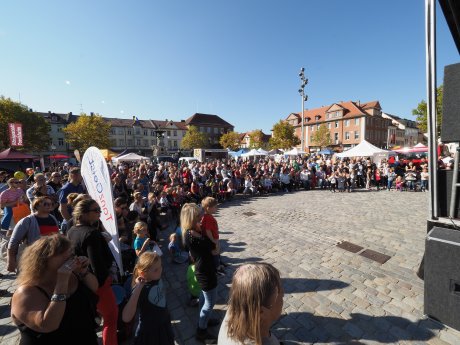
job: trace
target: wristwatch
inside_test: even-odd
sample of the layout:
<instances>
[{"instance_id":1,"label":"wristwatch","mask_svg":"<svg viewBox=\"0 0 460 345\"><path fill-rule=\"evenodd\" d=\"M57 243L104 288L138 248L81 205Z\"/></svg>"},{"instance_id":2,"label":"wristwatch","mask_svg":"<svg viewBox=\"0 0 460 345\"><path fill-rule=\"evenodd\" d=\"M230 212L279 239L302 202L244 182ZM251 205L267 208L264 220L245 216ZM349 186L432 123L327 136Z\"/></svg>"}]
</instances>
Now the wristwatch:
<instances>
[{"instance_id":1,"label":"wristwatch","mask_svg":"<svg viewBox=\"0 0 460 345\"><path fill-rule=\"evenodd\" d=\"M67 295L65 294L53 294L51 297L51 301L56 302L63 302L67 300Z\"/></svg>"}]
</instances>

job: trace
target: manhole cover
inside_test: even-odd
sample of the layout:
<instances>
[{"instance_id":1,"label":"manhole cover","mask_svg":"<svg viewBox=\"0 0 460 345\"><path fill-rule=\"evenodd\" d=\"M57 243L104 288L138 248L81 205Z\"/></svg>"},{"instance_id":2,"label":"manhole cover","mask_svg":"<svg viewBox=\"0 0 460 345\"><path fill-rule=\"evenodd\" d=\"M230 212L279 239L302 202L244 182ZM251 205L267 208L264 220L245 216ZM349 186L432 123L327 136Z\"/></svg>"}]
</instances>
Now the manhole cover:
<instances>
[{"instance_id":1,"label":"manhole cover","mask_svg":"<svg viewBox=\"0 0 460 345\"><path fill-rule=\"evenodd\" d=\"M367 258L377 262L381 264L383 264L391 258L390 256L383 254L369 249L365 249L362 253L358 254L360 255Z\"/></svg>"},{"instance_id":2,"label":"manhole cover","mask_svg":"<svg viewBox=\"0 0 460 345\"><path fill-rule=\"evenodd\" d=\"M347 241L343 241L339 243L338 242L337 247L349 251L353 253L357 253L363 249L364 248L360 246Z\"/></svg>"},{"instance_id":3,"label":"manhole cover","mask_svg":"<svg viewBox=\"0 0 460 345\"><path fill-rule=\"evenodd\" d=\"M249 216L253 216L256 214L252 212L244 212L243 214L249 217Z\"/></svg>"}]
</instances>

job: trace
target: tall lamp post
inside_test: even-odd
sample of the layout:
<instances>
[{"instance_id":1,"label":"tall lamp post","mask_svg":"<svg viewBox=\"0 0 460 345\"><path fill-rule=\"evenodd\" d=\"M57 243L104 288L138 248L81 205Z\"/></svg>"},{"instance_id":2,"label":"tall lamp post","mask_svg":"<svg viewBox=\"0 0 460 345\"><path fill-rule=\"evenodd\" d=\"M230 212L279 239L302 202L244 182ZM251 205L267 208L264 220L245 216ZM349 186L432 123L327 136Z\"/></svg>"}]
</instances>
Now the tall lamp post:
<instances>
[{"instance_id":1,"label":"tall lamp post","mask_svg":"<svg viewBox=\"0 0 460 345\"><path fill-rule=\"evenodd\" d=\"M308 84L308 80L309 79L305 78L304 71L306 70L302 67L300 72L299 75L301 82L301 83L300 87L298 91L301 97L302 106L301 119L301 151L304 151L305 147L304 146L304 103L307 101L308 97L305 93L304 90L305 86Z\"/></svg>"}]
</instances>

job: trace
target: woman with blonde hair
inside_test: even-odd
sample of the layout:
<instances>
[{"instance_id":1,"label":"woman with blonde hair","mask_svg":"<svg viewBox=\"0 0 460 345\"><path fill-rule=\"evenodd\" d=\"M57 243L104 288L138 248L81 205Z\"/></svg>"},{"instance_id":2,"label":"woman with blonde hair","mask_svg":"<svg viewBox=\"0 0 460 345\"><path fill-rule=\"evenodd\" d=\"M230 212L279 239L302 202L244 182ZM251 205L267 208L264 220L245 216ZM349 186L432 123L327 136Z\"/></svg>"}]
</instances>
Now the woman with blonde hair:
<instances>
[{"instance_id":1,"label":"woman with blonde hair","mask_svg":"<svg viewBox=\"0 0 460 345\"><path fill-rule=\"evenodd\" d=\"M199 318L196 339L203 342L210 343L216 342L216 337L207 331L208 326L216 326L220 323L218 319L212 319L211 316L217 297L217 277L212 252L217 246L202 232L200 224L202 213L199 207L193 203L186 203L181 210L180 220L182 231L182 236L185 247L189 249L190 254L195 262L195 273L198 283L202 289L199 298Z\"/></svg>"},{"instance_id":2,"label":"woman with blonde hair","mask_svg":"<svg viewBox=\"0 0 460 345\"><path fill-rule=\"evenodd\" d=\"M278 340L270 331L271 325L280 317L283 305L283 301L284 291L281 282L279 271L271 265L266 263L244 264L236 270L233 277L227 313L220 329L218 341L218 345L234 345L243 344L266 345L276 345L281 343Z\"/></svg>"},{"instance_id":3,"label":"woman with blonde hair","mask_svg":"<svg viewBox=\"0 0 460 345\"><path fill-rule=\"evenodd\" d=\"M19 263L18 287L12 298L11 305L11 315L21 334L21 345L49 345L66 343L66 345L97 344L97 338L94 319L96 315L95 311L97 282L95 276L88 271L88 259L84 257L74 257L71 242L64 236L57 234L49 236L42 237L26 248Z\"/></svg>"}]
</instances>

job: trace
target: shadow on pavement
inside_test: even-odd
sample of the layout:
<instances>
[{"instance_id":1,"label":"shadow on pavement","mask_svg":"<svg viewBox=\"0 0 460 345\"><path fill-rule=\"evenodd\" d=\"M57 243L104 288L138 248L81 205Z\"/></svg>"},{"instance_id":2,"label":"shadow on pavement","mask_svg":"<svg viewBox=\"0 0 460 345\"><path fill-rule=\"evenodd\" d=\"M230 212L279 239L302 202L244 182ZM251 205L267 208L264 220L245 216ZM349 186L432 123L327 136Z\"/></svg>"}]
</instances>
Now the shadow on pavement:
<instances>
[{"instance_id":1,"label":"shadow on pavement","mask_svg":"<svg viewBox=\"0 0 460 345\"><path fill-rule=\"evenodd\" d=\"M325 291L345 288L350 285L342 281L336 280L319 279L297 278L282 278L283 286L285 293L301 293L319 291Z\"/></svg>"},{"instance_id":2,"label":"shadow on pavement","mask_svg":"<svg viewBox=\"0 0 460 345\"><path fill-rule=\"evenodd\" d=\"M367 341L374 341L382 343L397 343L410 340L419 341L427 341L435 336L435 331L439 331L443 326L431 320L425 320L414 322L402 317L392 316L373 316L357 313L350 314L350 319L343 319L331 317L316 316L310 313L290 313L280 318L273 328L273 330L280 340L289 342L291 337L295 336L297 341L309 343L324 342L333 342L336 344L361 344L360 340Z\"/></svg>"}]
</instances>

